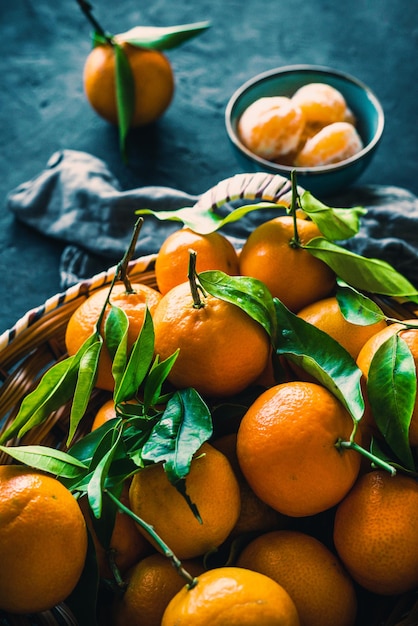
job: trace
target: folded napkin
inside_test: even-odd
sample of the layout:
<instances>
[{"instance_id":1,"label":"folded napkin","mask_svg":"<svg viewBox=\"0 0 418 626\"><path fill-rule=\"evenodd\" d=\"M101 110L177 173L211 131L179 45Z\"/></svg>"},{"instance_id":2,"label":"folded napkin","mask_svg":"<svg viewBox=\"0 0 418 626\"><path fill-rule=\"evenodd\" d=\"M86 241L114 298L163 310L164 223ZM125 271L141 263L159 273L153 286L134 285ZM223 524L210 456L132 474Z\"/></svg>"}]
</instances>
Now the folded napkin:
<instances>
[{"instance_id":1,"label":"folded napkin","mask_svg":"<svg viewBox=\"0 0 418 626\"><path fill-rule=\"evenodd\" d=\"M60 240L65 243L59 270L63 289L113 265L121 259L130 241L136 217L135 210L146 208L156 211L194 206L201 196L195 196L169 187L150 186L124 191L103 161L87 153L69 150L53 153L44 170L32 179L23 183L7 195L7 206L19 220L47 236ZM392 186L372 186L354 187L332 199L327 199L327 204L335 207L364 206L368 210L362 221L360 232L353 238L342 244L348 249L368 257L379 258L390 263L418 287L418 199L407 190ZM163 222L147 215L144 220L136 250L136 257L156 253L167 235L180 227L178 222ZM254 211L226 229L227 236L238 246L257 224L272 216L269 211ZM228 211L228 202L222 209Z\"/></svg>"}]
</instances>

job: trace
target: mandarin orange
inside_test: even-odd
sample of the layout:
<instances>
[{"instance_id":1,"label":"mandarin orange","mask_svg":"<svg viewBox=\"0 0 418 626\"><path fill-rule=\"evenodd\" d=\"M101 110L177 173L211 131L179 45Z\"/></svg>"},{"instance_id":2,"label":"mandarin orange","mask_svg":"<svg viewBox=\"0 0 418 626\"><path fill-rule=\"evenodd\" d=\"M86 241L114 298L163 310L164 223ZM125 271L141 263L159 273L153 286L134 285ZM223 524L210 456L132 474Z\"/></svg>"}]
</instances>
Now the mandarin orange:
<instances>
[{"instance_id":1,"label":"mandarin orange","mask_svg":"<svg viewBox=\"0 0 418 626\"><path fill-rule=\"evenodd\" d=\"M126 587L122 595L116 596L112 612L113 619L112 626L160 626L163 614L168 603L181 589L185 583L185 579L177 572L168 558L160 553L156 553L146 557L139 561L126 573ZM202 563L198 559L186 560L182 562L182 567L193 577L200 575L204 570Z\"/></svg>"},{"instance_id":2,"label":"mandarin orange","mask_svg":"<svg viewBox=\"0 0 418 626\"><path fill-rule=\"evenodd\" d=\"M162 295L155 289L144 284L138 283L132 284L133 293L127 292L124 283L115 283L110 298L110 303L124 310L128 318L129 325L128 334L128 346L131 347L139 334L144 320L146 308L147 306L152 314ZM73 313L68 322L65 337L66 346L69 355L74 355L82 345L93 333L98 322L101 311L106 302L109 291L108 286L99 289L88 296ZM113 392L114 384L111 359L107 347L103 346L100 356L96 386ZM107 316L110 310L110 305L107 305L107 310L100 330L103 334L103 327Z\"/></svg>"},{"instance_id":3,"label":"mandarin orange","mask_svg":"<svg viewBox=\"0 0 418 626\"><path fill-rule=\"evenodd\" d=\"M301 626L354 626L357 610L357 599L353 583L338 558L319 540L302 532L291 530L279 530L260 535L251 541L242 551L236 565L260 572L273 579L285 589L295 603L300 618Z\"/></svg>"},{"instance_id":4,"label":"mandarin orange","mask_svg":"<svg viewBox=\"0 0 418 626\"><path fill-rule=\"evenodd\" d=\"M24 466L10 465L2 465L0 472L0 610L20 614L40 612L50 609L67 598L77 585L83 570L87 552L87 532L84 517L76 500L63 484L51 476Z\"/></svg>"},{"instance_id":5,"label":"mandarin orange","mask_svg":"<svg viewBox=\"0 0 418 626\"><path fill-rule=\"evenodd\" d=\"M338 448L339 440L349 440L353 430L353 422L347 410L331 392L316 383L296 381L280 384L268 389L258 397L245 414L238 429L237 448L238 460L242 471L248 482L259 498L283 514L296 517L312 515L324 511L340 502L353 485L359 472L361 457L356 451Z\"/></svg>"},{"instance_id":6,"label":"mandarin orange","mask_svg":"<svg viewBox=\"0 0 418 626\"><path fill-rule=\"evenodd\" d=\"M165 111L171 103L174 92L174 77L171 65L167 58L161 51L135 46L124 42L120 44L126 56L132 72L134 81L134 109L130 126L136 127L148 124L159 118ZM118 124L118 113L116 93L116 82L115 53L112 44L103 44L93 48L86 59L83 76L84 88L88 100L94 110L107 121L114 124Z\"/></svg>"},{"instance_id":7,"label":"mandarin orange","mask_svg":"<svg viewBox=\"0 0 418 626\"><path fill-rule=\"evenodd\" d=\"M163 296L153 315L155 335L155 352L163 361L179 348L180 352L168 377L169 381L177 388L193 387L203 396L220 397L231 396L239 393L252 384L265 369L270 352L270 344L268 336L262 326L236 305L210 295L202 299L202 306L196 306L193 299L189 281L175 287Z\"/></svg>"},{"instance_id":8,"label":"mandarin orange","mask_svg":"<svg viewBox=\"0 0 418 626\"><path fill-rule=\"evenodd\" d=\"M272 579L260 573L236 567L221 567L204 572L199 578L196 585L191 588L184 586L171 600L164 613L161 626L301 626L295 605L286 591Z\"/></svg>"},{"instance_id":9,"label":"mandarin orange","mask_svg":"<svg viewBox=\"0 0 418 626\"><path fill-rule=\"evenodd\" d=\"M235 275L239 273L239 265L237 252L231 242L221 234L216 232L205 235L198 234L188 228L181 228L168 236L161 246L157 254L155 264L155 275L159 291L164 294L176 285L187 281L190 249L196 251L196 271L201 272L205 270L219 270L230 275Z\"/></svg>"},{"instance_id":10,"label":"mandarin orange","mask_svg":"<svg viewBox=\"0 0 418 626\"><path fill-rule=\"evenodd\" d=\"M383 319L373 324L364 325L354 324L350 322L343 316L336 297L332 296L313 303L299 311L298 316L314 326L325 332L346 349L355 361L361 349L368 339L387 326L387 322Z\"/></svg>"},{"instance_id":11,"label":"mandarin orange","mask_svg":"<svg viewBox=\"0 0 418 626\"><path fill-rule=\"evenodd\" d=\"M383 595L392 595L401 594L418 586L418 484L415 478L400 474L393 476L383 470L376 470L362 475L343 501L337 507L334 526L334 541L338 554L355 581L371 592Z\"/></svg>"},{"instance_id":12,"label":"mandarin orange","mask_svg":"<svg viewBox=\"0 0 418 626\"><path fill-rule=\"evenodd\" d=\"M300 243L295 243L294 223L291 216L280 216L257 226L247 239L240 254L240 273L260 280L266 285L273 296L279 298L292 312L297 312L309 304L329 295L335 285L335 273L323 262L313 257L303 246L316 237L320 237L321 233L317 227L312 221L296 217L297 230Z\"/></svg>"},{"instance_id":13,"label":"mandarin orange","mask_svg":"<svg viewBox=\"0 0 418 626\"><path fill-rule=\"evenodd\" d=\"M195 455L186 479L186 491L192 502L197 506L201 521L196 518L185 498L179 492L169 481L161 463L148 466L136 473L132 480L129 496L132 511L139 517L152 526L156 532L175 554L180 559L194 558L218 547L225 541L238 519L240 508L240 495L238 483L230 464L225 456L206 442Z\"/></svg>"}]
</instances>

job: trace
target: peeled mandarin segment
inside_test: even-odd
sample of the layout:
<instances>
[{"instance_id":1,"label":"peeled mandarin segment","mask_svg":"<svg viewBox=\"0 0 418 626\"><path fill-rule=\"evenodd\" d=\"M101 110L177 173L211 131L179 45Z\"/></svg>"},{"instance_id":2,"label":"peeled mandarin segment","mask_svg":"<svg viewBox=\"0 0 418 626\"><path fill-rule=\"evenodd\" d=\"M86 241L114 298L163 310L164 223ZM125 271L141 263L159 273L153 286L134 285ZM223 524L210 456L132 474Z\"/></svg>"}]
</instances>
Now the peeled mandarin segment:
<instances>
[{"instance_id":1,"label":"peeled mandarin segment","mask_svg":"<svg viewBox=\"0 0 418 626\"><path fill-rule=\"evenodd\" d=\"M293 103L301 108L308 123L319 123L323 125L345 120L347 106L345 99L339 91L330 85L322 83L310 83L303 86L296 91L292 98Z\"/></svg>"},{"instance_id":2,"label":"peeled mandarin segment","mask_svg":"<svg viewBox=\"0 0 418 626\"><path fill-rule=\"evenodd\" d=\"M304 127L304 116L301 109L297 106L287 97L278 96L261 98L253 103L245 110L238 123L238 132L241 139L246 146L257 155L268 160L273 160L295 151L299 144Z\"/></svg>"},{"instance_id":3,"label":"peeled mandarin segment","mask_svg":"<svg viewBox=\"0 0 418 626\"><path fill-rule=\"evenodd\" d=\"M360 151L363 147L363 143L358 133L352 124L345 122L336 122L325 127L312 137L306 141L305 145L296 157L295 161L295 165L299 167L312 167L330 164L340 162L352 156Z\"/></svg>"}]
</instances>

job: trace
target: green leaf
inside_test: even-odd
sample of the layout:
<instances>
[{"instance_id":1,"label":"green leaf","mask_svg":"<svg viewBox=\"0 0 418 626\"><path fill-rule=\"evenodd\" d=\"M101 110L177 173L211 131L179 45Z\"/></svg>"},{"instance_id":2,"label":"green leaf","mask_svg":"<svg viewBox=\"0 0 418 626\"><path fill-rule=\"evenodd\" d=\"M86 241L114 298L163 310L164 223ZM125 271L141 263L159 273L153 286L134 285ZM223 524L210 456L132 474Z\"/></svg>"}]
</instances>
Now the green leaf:
<instances>
[{"instance_id":1,"label":"green leaf","mask_svg":"<svg viewBox=\"0 0 418 626\"><path fill-rule=\"evenodd\" d=\"M158 50L168 50L179 46L185 42L207 30L211 25L209 21L202 21L194 23L185 24L168 27L138 26L131 29L123 33L115 35L114 38L118 43L127 42L133 45L150 48Z\"/></svg>"},{"instance_id":2,"label":"green leaf","mask_svg":"<svg viewBox=\"0 0 418 626\"><path fill-rule=\"evenodd\" d=\"M155 426L148 441L143 448L142 456L144 461L153 462L164 462L164 468L170 481L175 484L180 480L185 478L189 471L192 458L195 453L212 434L212 424L210 412L206 404L195 389L189 388L176 391L168 402L162 417Z\"/></svg>"},{"instance_id":3,"label":"green leaf","mask_svg":"<svg viewBox=\"0 0 418 626\"><path fill-rule=\"evenodd\" d=\"M115 381L115 386L118 387L122 379L128 359L128 336L129 320L124 310L112 305L110 312L106 320L104 332L105 338L105 342L112 360L112 374Z\"/></svg>"},{"instance_id":4,"label":"green leaf","mask_svg":"<svg viewBox=\"0 0 418 626\"><path fill-rule=\"evenodd\" d=\"M358 289L382 295L417 298L418 292L412 284L389 264L378 259L370 259L349 251L324 238L319 237L313 239L302 248L307 249L314 257L320 259L332 268L339 278Z\"/></svg>"},{"instance_id":5,"label":"green leaf","mask_svg":"<svg viewBox=\"0 0 418 626\"><path fill-rule=\"evenodd\" d=\"M169 401L160 421L156 424L149 438L142 451L142 460L155 463L163 462L165 471L169 480L185 498L194 514L199 520L199 514L196 506L190 499L187 493L185 480L190 468L193 456L203 443L209 439L213 430L210 411L200 395L192 388L176 391Z\"/></svg>"},{"instance_id":6,"label":"green leaf","mask_svg":"<svg viewBox=\"0 0 418 626\"><path fill-rule=\"evenodd\" d=\"M102 513L103 499L103 491L106 479L112 462L120 444L122 433L122 429L117 432L117 437L113 438L114 432L112 431L108 431L108 438L112 440L112 444L109 450L102 457L100 461L97 465L88 484L87 492L89 504L92 511L96 518L100 518Z\"/></svg>"},{"instance_id":7,"label":"green leaf","mask_svg":"<svg viewBox=\"0 0 418 626\"><path fill-rule=\"evenodd\" d=\"M96 452L96 451L101 444L102 440L106 438L108 431L112 431L116 430L121 421L118 416L107 421L98 428L93 431L88 433L81 438L69 448L68 453L72 456L80 461L89 467Z\"/></svg>"},{"instance_id":8,"label":"green leaf","mask_svg":"<svg viewBox=\"0 0 418 626\"><path fill-rule=\"evenodd\" d=\"M120 381L116 381L114 395L115 405L131 399L135 396L149 369L152 363L154 352L154 331L152 318L149 310L147 306L142 328L132 348L126 368L121 377Z\"/></svg>"},{"instance_id":9,"label":"green leaf","mask_svg":"<svg viewBox=\"0 0 418 626\"><path fill-rule=\"evenodd\" d=\"M12 447L0 446L0 450L20 462L31 467L47 472L55 476L65 478L77 478L84 474L89 469L86 465L65 452L44 446L38 445L25 445Z\"/></svg>"},{"instance_id":10,"label":"green leaf","mask_svg":"<svg viewBox=\"0 0 418 626\"><path fill-rule=\"evenodd\" d=\"M204 290L213 296L231 303L239 307L264 328L270 337L274 337L276 332L276 320L275 309L272 296L266 286L260 281L252 277L240 276L230 276L220 271L206 271L198 274L199 281Z\"/></svg>"},{"instance_id":11,"label":"green leaf","mask_svg":"<svg viewBox=\"0 0 418 626\"><path fill-rule=\"evenodd\" d=\"M161 400L160 398L162 386L171 370L179 354L179 348L176 352L162 362L159 361L158 354L152 367L145 380L144 389L144 411L146 412Z\"/></svg>"},{"instance_id":12,"label":"green leaf","mask_svg":"<svg viewBox=\"0 0 418 626\"><path fill-rule=\"evenodd\" d=\"M4 443L11 437L17 434L21 437L32 428L44 422L53 411L59 408L73 396L75 390L80 362L84 354L89 348L91 344L97 342L97 335L94 334L88 338L75 355L58 362L47 370L34 390L25 397L14 420L9 427L5 430L0 438L0 443Z\"/></svg>"},{"instance_id":13,"label":"green leaf","mask_svg":"<svg viewBox=\"0 0 418 626\"><path fill-rule=\"evenodd\" d=\"M359 231L360 223L360 217L367 213L367 209L359 206L350 208L332 208L324 204L317 199L309 192L305 191L300 198L301 209L307 214L318 227L321 232L327 239L336 240L341 240L351 238Z\"/></svg>"},{"instance_id":14,"label":"green leaf","mask_svg":"<svg viewBox=\"0 0 418 626\"><path fill-rule=\"evenodd\" d=\"M98 336L99 340L89 346L81 358L80 363L75 391L71 408L70 419L70 425L67 440L67 447L73 437L79 423L85 414L97 376L97 370L100 354L103 343L102 337Z\"/></svg>"},{"instance_id":15,"label":"green leaf","mask_svg":"<svg viewBox=\"0 0 418 626\"><path fill-rule=\"evenodd\" d=\"M379 429L388 445L407 468L414 469L414 463L409 442L409 427L416 399L417 383L415 366L413 357L407 344L399 335L395 334L387 339L377 350L371 362L368 375L367 391L373 415Z\"/></svg>"},{"instance_id":16,"label":"green leaf","mask_svg":"<svg viewBox=\"0 0 418 626\"><path fill-rule=\"evenodd\" d=\"M348 285L342 285L339 280L337 287L336 296L341 312L346 320L351 323L363 326L374 324L387 318L378 305L372 300L363 294Z\"/></svg>"},{"instance_id":17,"label":"green leaf","mask_svg":"<svg viewBox=\"0 0 418 626\"><path fill-rule=\"evenodd\" d=\"M364 400L362 394L360 382L362 373L348 352L338 343L327 334L291 312L275 297L274 302L276 310L277 324L276 353L283 356L304 369L334 394L347 409L355 421L361 420L364 410Z\"/></svg>"},{"instance_id":18,"label":"green leaf","mask_svg":"<svg viewBox=\"0 0 418 626\"><path fill-rule=\"evenodd\" d=\"M116 44L113 47L115 59L116 100L117 104L120 148L122 154L126 159L126 141L131 122L133 115L135 103L135 84L133 74L126 54L120 45Z\"/></svg>"},{"instance_id":19,"label":"green leaf","mask_svg":"<svg viewBox=\"0 0 418 626\"><path fill-rule=\"evenodd\" d=\"M179 209L162 211L154 211L150 209L140 209L134 212L138 215L152 215L160 221L178 221L195 232L201 234L208 234L217 230L226 225L237 221L252 211L263 209L270 209L275 208L279 211L287 208L287 205L283 205L267 202L261 202L255 204L242 206L233 210L225 216L215 213L213 207L208 208L198 204L192 207L187 207Z\"/></svg>"}]
</instances>

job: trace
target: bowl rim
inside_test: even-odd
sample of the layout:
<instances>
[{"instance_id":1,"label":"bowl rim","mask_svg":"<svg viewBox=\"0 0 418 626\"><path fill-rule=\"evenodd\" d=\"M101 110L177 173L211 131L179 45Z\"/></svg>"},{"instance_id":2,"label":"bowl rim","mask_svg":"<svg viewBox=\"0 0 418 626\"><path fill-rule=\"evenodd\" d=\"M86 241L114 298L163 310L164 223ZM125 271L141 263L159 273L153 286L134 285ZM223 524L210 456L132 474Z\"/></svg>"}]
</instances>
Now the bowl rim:
<instances>
[{"instance_id":1,"label":"bowl rim","mask_svg":"<svg viewBox=\"0 0 418 626\"><path fill-rule=\"evenodd\" d=\"M286 172L289 176L294 170L297 174L320 175L336 172L344 169L349 165L356 162L372 151L380 140L385 126L385 117L383 107L375 94L367 84L345 71L332 68L325 65L301 64L281 66L259 73L246 81L234 91L226 106L225 113L225 124L227 133L230 140L235 146L251 160L270 170L277 168L277 172ZM234 108L241 97L255 85L263 82L277 75L290 74L295 72L309 72L335 76L351 83L363 90L373 105L377 113L377 127L373 137L358 153L340 162L322 166L308 167L298 167L285 165L264 159L250 151L240 140L232 125L231 116Z\"/></svg>"}]
</instances>

